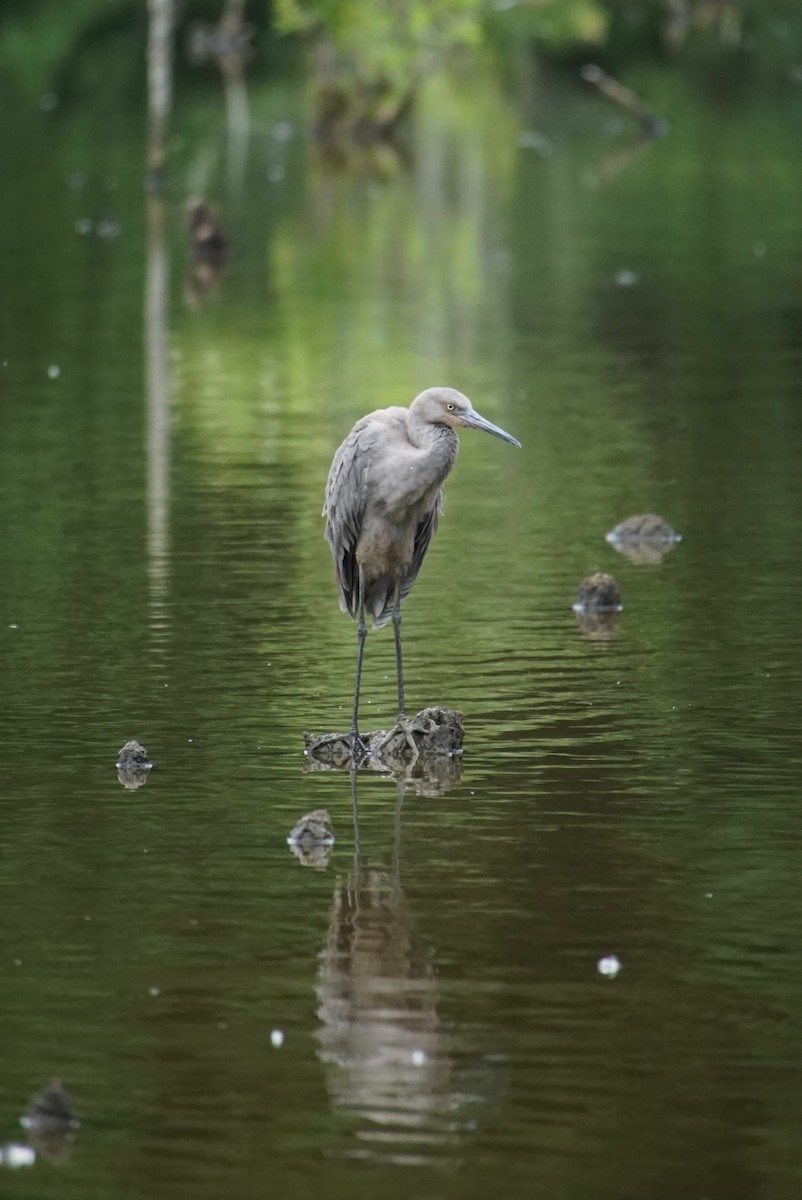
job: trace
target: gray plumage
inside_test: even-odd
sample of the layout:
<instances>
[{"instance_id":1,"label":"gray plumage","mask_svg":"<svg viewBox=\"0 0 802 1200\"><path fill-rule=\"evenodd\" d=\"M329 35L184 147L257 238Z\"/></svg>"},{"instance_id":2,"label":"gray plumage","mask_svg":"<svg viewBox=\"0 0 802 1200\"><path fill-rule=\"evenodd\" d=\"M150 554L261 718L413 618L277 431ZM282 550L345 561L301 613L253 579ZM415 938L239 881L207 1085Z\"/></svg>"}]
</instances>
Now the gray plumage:
<instances>
[{"instance_id":1,"label":"gray plumage","mask_svg":"<svg viewBox=\"0 0 802 1200\"><path fill-rule=\"evenodd\" d=\"M430 388L416 397L408 409L397 407L375 410L359 420L335 453L328 478L323 514L326 520L325 535L332 552L341 609L360 621L357 679L352 737L356 737L359 678L364 637L364 613L369 613L376 627L392 618L395 623L399 689L399 719L404 719L400 640L400 604L413 586L442 511L443 485L456 460L459 446L456 427L478 428L519 446L516 439L475 412L468 398L451 388Z\"/></svg>"}]
</instances>

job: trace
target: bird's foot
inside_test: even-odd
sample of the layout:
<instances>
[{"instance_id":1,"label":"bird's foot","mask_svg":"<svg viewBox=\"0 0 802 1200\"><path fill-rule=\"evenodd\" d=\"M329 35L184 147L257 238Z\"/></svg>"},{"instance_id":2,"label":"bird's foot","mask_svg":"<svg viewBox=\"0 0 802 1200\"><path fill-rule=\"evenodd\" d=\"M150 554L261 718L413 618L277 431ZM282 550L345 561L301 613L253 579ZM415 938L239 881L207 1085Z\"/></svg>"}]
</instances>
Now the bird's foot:
<instances>
[{"instance_id":1,"label":"bird's foot","mask_svg":"<svg viewBox=\"0 0 802 1200\"><path fill-rule=\"evenodd\" d=\"M373 752L380 756L387 749L391 747L393 754L398 755L402 750L402 746L410 750L410 763L414 764L419 756L419 750L413 734L412 724L404 713L400 713L395 725L377 746Z\"/></svg>"},{"instance_id":2,"label":"bird's foot","mask_svg":"<svg viewBox=\"0 0 802 1200\"><path fill-rule=\"evenodd\" d=\"M369 744L354 730L349 733L333 733L315 737L305 733L306 753L312 758L332 766L341 767L360 764L369 754Z\"/></svg>"},{"instance_id":3,"label":"bird's foot","mask_svg":"<svg viewBox=\"0 0 802 1200\"><path fill-rule=\"evenodd\" d=\"M369 743L359 735L358 731L354 729L350 732L349 740L352 756L355 762L359 761L363 758L369 755L370 751Z\"/></svg>"}]
</instances>

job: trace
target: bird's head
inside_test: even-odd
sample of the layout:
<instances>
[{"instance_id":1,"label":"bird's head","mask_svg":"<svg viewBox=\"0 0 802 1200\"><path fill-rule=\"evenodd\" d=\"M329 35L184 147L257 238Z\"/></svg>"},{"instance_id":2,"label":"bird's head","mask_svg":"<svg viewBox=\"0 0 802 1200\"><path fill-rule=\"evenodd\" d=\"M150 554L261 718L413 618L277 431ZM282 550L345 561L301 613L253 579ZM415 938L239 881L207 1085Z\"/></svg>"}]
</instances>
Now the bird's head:
<instances>
[{"instance_id":1,"label":"bird's head","mask_svg":"<svg viewBox=\"0 0 802 1200\"><path fill-rule=\"evenodd\" d=\"M477 413L468 398L463 394L451 388L436 387L428 389L417 396L410 407L422 421L432 424L446 425L452 428L463 427L477 429L494 435L516 446L520 446L520 442L515 438Z\"/></svg>"}]
</instances>

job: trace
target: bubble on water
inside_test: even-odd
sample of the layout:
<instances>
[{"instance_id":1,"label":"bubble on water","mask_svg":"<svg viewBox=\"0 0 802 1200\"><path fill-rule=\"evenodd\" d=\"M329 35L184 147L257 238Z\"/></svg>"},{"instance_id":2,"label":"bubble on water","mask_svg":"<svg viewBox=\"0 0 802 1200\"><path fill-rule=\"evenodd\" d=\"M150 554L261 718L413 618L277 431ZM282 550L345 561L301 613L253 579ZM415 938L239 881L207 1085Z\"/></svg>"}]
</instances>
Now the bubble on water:
<instances>
[{"instance_id":1,"label":"bubble on water","mask_svg":"<svg viewBox=\"0 0 802 1200\"><path fill-rule=\"evenodd\" d=\"M416 1049L412 1051L411 1057L411 1061L414 1066L423 1066L426 1061L426 1054L424 1050L420 1049Z\"/></svg>"},{"instance_id":2,"label":"bubble on water","mask_svg":"<svg viewBox=\"0 0 802 1200\"><path fill-rule=\"evenodd\" d=\"M36 1154L33 1148L27 1144L11 1143L0 1147L0 1163L12 1169L33 1165L36 1160Z\"/></svg>"},{"instance_id":3,"label":"bubble on water","mask_svg":"<svg viewBox=\"0 0 802 1200\"><path fill-rule=\"evenodd\" d=\"M284 1032L279 1029L273 1029L270 1034L270 1039L271 1045L275 1048L279 1048L283 1045L285 1038Z\"/></svg>"},{"instance_id":4,"label":"bubble on water","mask_svg":"<svg viewBox=\"0 0 802 1200\"><path fill-rule=\"evenodd\" d=\"M634 271L627 268L623 268L616 273L615 280L617 286L627 288L635 286L639 280L638 274Z\"/></svg>"},{"instance_id":5,"label":"bubble on water","mask_svg":"<svg viewBox=\"0 0 802 1200\"><path fill-rule=\"evenodd\" d=\"M606 955L599 959L597 965L598 972L604 976L612 978L616 976L621 969L622 964L616 955Z\"/></svg>"},{"instance_id":6,"label":"bubble on water","mask_svg":"<svg viewBox=\"0 0 802 1200\"><path fill-rule=\"evenodd\" d=\"M75 227L76 232L81 235L87 235L91 233L93 229L93 223L91 219L87 217L76 220Z\"/></svg>"},{"instance_id":7,"label":"bubble on water","mask_svg":"<svg viewBox=\"0 0 802 1200\"><path fill-rule=\"evenodd\" d=\"M47 372L50 379L57 379L60 375L60 367L55 364L49 365L48 372Z\"/></svg>"},{"instance_id":8,"label":"bubble on water","mask_svg":"<svg viewBox=\"0 0 802 1200\"><path fill-rule=\"evenodd\" d=\"M160 988L152 985L149 989L149 995L152 997L158 997L161 993Z\"/></svg>"}]
</instances>

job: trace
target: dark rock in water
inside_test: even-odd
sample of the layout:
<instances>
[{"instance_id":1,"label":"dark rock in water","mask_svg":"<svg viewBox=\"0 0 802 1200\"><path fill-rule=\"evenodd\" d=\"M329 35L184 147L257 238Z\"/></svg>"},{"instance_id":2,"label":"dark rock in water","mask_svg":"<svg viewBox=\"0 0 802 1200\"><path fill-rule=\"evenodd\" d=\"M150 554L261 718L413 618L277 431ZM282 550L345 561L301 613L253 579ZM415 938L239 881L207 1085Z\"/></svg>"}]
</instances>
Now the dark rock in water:
<instances>
[{"instance_id":1,"label":"dark rock in water","mask_svg":"<svg viewBox=\"0 0 802 1200\"><path fill-rule=\"evenodd\" d=\"M130 740L119 750L116 764L117 768L130 769L150 769L152 765L145 748L135 740Z\"/></svg>"},{"instance_id":2,"label":"dark rock in water","mask_svg":"<svg viewBox=\"0 0 802 1200\"><path fill-rule=\"evenodd\" d=\"M324 845L330 845L334 843L335 839L331 826L329 812L324 809L316 809L302 817L297 823L287 838L288 843L293 844L300 843Z\"/></svg>"},{"instance_id":3,"label":"dark rock in water","mask_svg":"<svg viewBox=\"0 0 802 1200\"><path fill-rule=\"evenodd\" d=\"M681 540L681 536L662 518L656 514L648 513L633 516L620 523L606 535L606 540L612 543L627 541L651 541L671 543Z\"/></svg>"},{"instance_id":4,"label":"dark rock in water","mask_svg":"<svg viewBox=\"0 0 802 1200\"><path fill-rule=\"evenodd\" d=\"M129 790L136 790L146 782L153 764L149 759L145 748L135 740L131 740L124 745L119 752L116 765L118 769L118 779L122 786Z\"/></svg>"},{"instance_id":5,"label":"dark rock in water","mask_svg":"<svg viewBox=\"0 0 802 1200\"><path fill-rule=\"evenodd\" d=\"M294 827L287 839L292 851L302 865L319 870L325 869L328 864L335 839L330 823L329 812L324 809L317 809L303 816Z\"/></svg>"},{"instance_id":6,"label":"dark rock in water","mask_svg":"<svg viewBox=\"0 0 802 1200\"><path fill-rule=\"evenodd\" d=\"M317 870L324 870L328 866L332 851L332 843L326 843L310 841L291 842L288 840L291 850L302 866Z\"/></svg>"},{"instance_id":7,"label":"dark rock in water","mask_svg":"<svg viewBox=\"0 0 802 1200\"><path fill-rule=\"evenodd\" d=\"M20 1123L33 1133L43 1134L48 1133L62 1133L78 1127L80 1123L74 1111L71 1097L61 1080L55 1079L34 1097L29 1106L20 1118Z\"/></svg>"},{"instance_id":8,"label":"dark rock in water","mask_svg":"<svg viewBox=\"0 0 802 1200\"><path fill-rule=\"evenodd\" d=\"M304 735L305 751L308 757L319 765L332 768L363 766L378 770L402 770L422 757L448 757L461 753L464 737L464 723L460 712L433 706L420 711L408 721L406 728L397 725L390 731L379 730L360 735L364 746L353 754L349 734Z\"/></svg>"},{"instance_id":9,"label":"dark rock in water","mask_svg":"<svg viewBox=\"0 0 802 1200\"><path fill-rule=\"evenodd\" d=\"M653 513L636 515L622 522L605 535L608 542L620 553L637 563L659 563L664 555L669 551L681 540L681 536L661 517Z\"/></svg>"},{"instance_id":10,"label":"dark rock in water","mask_svg":"<svg viewBox=\"0 0 802 1200\"><path fill-rule=\"evenodd\" d=\"M585 578L578 587L575 602L573 606L574 610L581 613L618 612L622 609L620 590L616 581L613 576L603 573L596 573Z\"/></svg>"}]
</instances>

